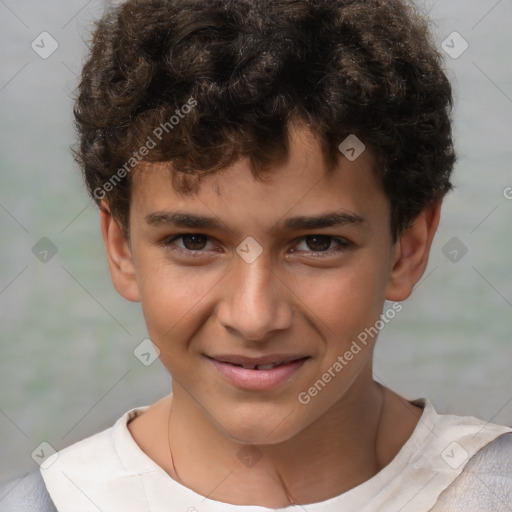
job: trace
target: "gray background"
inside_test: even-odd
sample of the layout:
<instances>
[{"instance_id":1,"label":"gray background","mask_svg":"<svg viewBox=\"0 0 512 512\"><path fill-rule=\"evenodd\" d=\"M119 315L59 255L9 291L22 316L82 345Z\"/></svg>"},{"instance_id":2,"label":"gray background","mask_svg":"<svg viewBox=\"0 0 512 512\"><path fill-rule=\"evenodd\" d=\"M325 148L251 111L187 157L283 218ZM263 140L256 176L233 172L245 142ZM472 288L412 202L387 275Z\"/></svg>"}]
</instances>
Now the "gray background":
<instances>
[{"instance_id":1,"label":"gray background","mask_svg":"<svg viewBox=\"0 0 512 512\"><path fill-rule=\"evenodd\" d=\"M110 426L121 414L132 407L150 404L170 391L170 378L159 361L144 367L132 352L147 335L139 305L122 300L111 285L101 240L97 212L82 187L81 177L68 148L75 141L72 125L72 96L86 47L84 43L92 23L104 10L105 2L69 0L0 0L0 110L1 114L0 227L1 242L0 263L0 481L37 467L30 454L43 440L58 449ZM511 147L512 113L511 29L512 0L449 0L422 3L434 20L438 45L455 30L469 42L469 49L457 59L446 56L447 70L456 90L455 133L459 158L453 178L457 188L445 201L442 220L425 277L396 319L382 330L376 353L376 378L409 398L428 396L439 412L474 415L493 422L512 425L511 327L512 323L512 200L507 200L503 192L512 185ZM44 31L48 31L60 46L47 60L35 53L30 44ZM47 237L59 251L45 263L31 251L42 237ZM457 262L451 262L442 249L455 236L469 251Z\"/></svg>"}]
</instances>

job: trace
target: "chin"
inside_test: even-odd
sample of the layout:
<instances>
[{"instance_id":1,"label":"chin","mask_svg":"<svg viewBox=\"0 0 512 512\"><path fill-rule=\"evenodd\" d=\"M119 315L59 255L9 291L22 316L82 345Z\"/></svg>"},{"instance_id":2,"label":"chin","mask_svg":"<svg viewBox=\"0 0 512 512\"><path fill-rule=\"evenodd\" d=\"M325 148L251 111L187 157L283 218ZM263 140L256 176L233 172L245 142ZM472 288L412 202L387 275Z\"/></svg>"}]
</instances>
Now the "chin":
<instances>
[{"instance_id":1,"label":"chin","mask_svg":"<svg viewBox=\"0 0 512 512\"><path fill-rule=\"evenodd\" d=\"M245 414L242 419L239 414L234 414L227 422L225 418L218 422L225 435L242 444L267 445L272 445L285 442L292 438L301 431L300 424L292 414L286 413L266 415L260 411L255 410L250 414Z\"/></svg>"}]
</instances>

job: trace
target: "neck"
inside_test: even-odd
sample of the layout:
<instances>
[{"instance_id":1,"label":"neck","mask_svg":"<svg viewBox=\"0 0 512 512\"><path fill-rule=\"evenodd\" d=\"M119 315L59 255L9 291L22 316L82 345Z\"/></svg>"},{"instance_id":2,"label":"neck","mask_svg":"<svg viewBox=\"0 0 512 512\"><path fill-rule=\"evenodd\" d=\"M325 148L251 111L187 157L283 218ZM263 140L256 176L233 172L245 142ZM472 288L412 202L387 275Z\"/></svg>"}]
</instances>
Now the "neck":
<instances>
[{"instance_id":1,"label":"neck","mask_svg":"<svg viewBox=\"0 0 512 512\"><path fill-rule=\"evenodd\" d=\"M400 427L404 435L393 443L389 434L395 428L390 423L389 406L396 407L396 396L375 382L358 387L356 382L341 400L326 413L292 438L278 444L266 445L244 445L231 438L217 426L177 383L173 383L173 395L169 418L170 459L172 463L171 476L190 489L213 500L240 505L256 505L279 509L292 504L304 504L323 501L343 493L371 478L390 461L412 432L418 418L405 429ZM387 404L388 394L394 404Z\"/></svg>"}]
</instances>

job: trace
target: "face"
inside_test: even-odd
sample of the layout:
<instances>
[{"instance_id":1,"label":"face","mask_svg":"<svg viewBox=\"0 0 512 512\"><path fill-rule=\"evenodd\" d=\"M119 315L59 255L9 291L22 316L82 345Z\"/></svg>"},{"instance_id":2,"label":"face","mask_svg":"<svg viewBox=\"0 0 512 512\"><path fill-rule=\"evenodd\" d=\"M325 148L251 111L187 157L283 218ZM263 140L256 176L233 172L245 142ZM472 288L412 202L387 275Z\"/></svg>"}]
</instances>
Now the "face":
<instances>
[{"instance_id":1,"label":"face","mask_svg":"<svg viewBox=\"0 0 512 512\"><path fill-rule=\"evenodd\" d=\"M375 338L353 346L359 335L379 320L388 290L396 252L390 233L390 205L372 168L373 160L367 151L352 163L341 156L336 170L328 178L319 144L309 133L293 129L288 162L274 168L268 182L254 181L247 161L242 160L220 174L206 177L194 196L182 196L173 189L168 171L155 164L140 172L134 180L130 210L130 260L133 267L132 300L140 300L151 339L160 351L160 358L172 376L175 400L193 401L216 427L240 442L271 444L290 439L343 400L352 385L370 366ZM283 362L287 362L273 369L241 367ZM343 357L352 348L353 358Z\"/></svg>"}]
</instances>

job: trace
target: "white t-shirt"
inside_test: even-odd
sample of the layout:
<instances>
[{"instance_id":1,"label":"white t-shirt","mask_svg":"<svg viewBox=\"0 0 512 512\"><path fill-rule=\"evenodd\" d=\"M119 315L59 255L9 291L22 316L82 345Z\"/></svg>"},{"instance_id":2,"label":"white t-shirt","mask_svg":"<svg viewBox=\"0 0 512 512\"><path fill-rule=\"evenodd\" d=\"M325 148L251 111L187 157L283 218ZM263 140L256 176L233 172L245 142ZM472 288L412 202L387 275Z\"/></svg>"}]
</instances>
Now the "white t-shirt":
<instances>
[{"instance_id":1,"label":"white t-shirt","mask_svg":"<svg viewBox=\"0 0 512 512\"><path fill-rule=\"evenodd\" d=\"M61 450L42 465L41 472L51 497L59 512L209 512L268 512L273 509L282 512L378 512L454 512L458 511L473 512L512 510L512 434L512 428L494 424L469 416L439 415L428 399L420 398L410 402L423 408L423 413L413 433L390 463L369 480L336 497L320 502L277 509L255 506L234 505L209 499L178 483L141 450L129 432L127 423L150 406L134 408L124 414L112 427ZM495 505L490 504L490 500L497 500ZM475 489L480 484L481 490Z\"/></svg>"}]
</instances>

